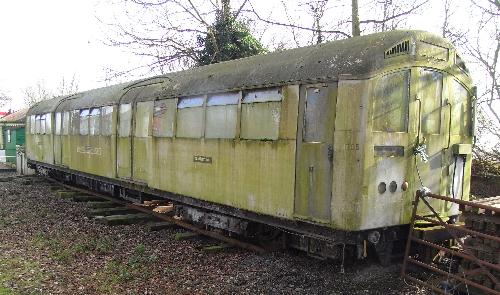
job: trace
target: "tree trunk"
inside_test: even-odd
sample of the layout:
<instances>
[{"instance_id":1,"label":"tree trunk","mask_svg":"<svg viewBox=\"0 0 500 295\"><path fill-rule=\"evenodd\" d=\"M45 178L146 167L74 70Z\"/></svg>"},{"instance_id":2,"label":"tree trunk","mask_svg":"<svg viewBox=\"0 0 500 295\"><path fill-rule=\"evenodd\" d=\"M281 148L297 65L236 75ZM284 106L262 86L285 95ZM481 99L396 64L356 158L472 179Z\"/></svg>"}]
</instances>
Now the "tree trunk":
<instances>
[{"instance_id":1,"label":"tree trunk","mask_svg":"<svg viewBox=\"0 0 500 295\"><path fill-rule=\"evenodd\" d=\"M356 0L352 0L352 35L353 37L358 36L360 36L360 27L358 11L358 1Z\"/></svg>"}]
</instances>

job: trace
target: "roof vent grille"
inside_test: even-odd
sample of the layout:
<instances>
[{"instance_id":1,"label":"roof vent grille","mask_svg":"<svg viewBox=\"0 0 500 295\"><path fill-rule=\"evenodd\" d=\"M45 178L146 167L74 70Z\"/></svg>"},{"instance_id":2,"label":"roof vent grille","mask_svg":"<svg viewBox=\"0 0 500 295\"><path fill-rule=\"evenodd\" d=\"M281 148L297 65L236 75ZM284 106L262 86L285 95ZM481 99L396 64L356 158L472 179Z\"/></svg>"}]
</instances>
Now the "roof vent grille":
<instances>
[{"instance_id":1,"label":"roof vent grille","mask_svg":"<svg viewBox=\"0 0 500 295\"><path fill-rule=\"evenodd\" d=\"M388 58L404 54L408 54L410 50L410 42L409 40L405 40L395 45L389 49L385 51L385 58Z\"/></svg>"}]
</instances>

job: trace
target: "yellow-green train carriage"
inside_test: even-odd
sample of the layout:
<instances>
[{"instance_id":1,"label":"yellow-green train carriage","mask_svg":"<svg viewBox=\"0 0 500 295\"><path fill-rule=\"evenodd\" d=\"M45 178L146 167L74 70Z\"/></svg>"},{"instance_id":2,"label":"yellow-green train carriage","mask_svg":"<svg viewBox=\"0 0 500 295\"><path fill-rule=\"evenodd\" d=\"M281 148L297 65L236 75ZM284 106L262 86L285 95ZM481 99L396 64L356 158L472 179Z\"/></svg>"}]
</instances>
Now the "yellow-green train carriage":
<instances>
[{"instance_id":1,"label":"yellow-green train carriage","mask_svg":"<svg viewBox=\"0 0 500 295\"><path fill-rule=\"evenodd\" d=\"M221 63L89 91L41 102L30 109L28 118L27 151L30 165L60 178L129 198L164 197L176 202L179 215L187 219L240 234L268 234L284 229L288 245L320 256L337 257L344 246L374 245L381 255L395 239L403 239L411 214L411 205L415 191L425 185L434 193L468 199L473 131L474 92L467 69L451 44L440 37L421 31L392 31ZM435 204L442 216L455 216L459 210L446 204Z\"/></svg>"}]
</instances>

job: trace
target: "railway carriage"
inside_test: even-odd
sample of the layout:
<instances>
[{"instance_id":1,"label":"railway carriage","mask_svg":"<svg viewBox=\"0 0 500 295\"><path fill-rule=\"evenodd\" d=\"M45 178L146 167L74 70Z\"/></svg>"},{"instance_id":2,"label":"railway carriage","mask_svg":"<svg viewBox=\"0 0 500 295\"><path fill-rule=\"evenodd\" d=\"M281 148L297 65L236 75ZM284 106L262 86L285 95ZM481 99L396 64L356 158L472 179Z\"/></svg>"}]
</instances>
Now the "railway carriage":
<instances>
[{"instance_id":1,"label":"railway carriage","mask_svg":"<svg viewBox=\"0 0 500 295\"><path fill-rule=\"evenodd\" d=\"M410 219L414 191L424 185L437 194L468 200L474 115L474 89L467 69L452 45L444 39L422 31L391 31L215 64L43 101L32 107L28 114L27 151L30 164L42 173L124 197L138 200L158 197L172 200L182 218L242 235L257 235L263 239L280 237L288 245L322 257L338 257L346 247L363 256L367 245L374 248L381 257L388 257L394 241L404 238ZM458 209L444 203L434 205L443 216L452 217L458 213ZM422 206L420 214L428 214Z\"/></svg>"}]
</instances>

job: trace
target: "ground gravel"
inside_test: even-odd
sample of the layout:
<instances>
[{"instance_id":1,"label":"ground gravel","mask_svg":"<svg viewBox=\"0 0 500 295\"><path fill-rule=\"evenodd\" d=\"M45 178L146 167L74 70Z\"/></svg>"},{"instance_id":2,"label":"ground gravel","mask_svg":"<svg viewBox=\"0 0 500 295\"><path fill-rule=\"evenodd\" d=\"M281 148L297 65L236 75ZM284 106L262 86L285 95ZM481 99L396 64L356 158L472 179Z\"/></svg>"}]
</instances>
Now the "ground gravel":
<instances>
[{"instance_id":1,"label":"ground gravel","mask_svg":"<svg viewBox=\"0 0 500 295\"><path fill-rule=\"evenodd\" d=\"M25 178L16 178L8 182L0 182L0 294L431 294L425 290L405 283L398 278L400 266L396 264L385 268L372 263L362 263L345 267L345 273L340 273L340 263L328 261L319 261L296 252L280 252L261 255L238 249L227 249L222 252L207 253L200 248L217 242L199 237L181 241L173 240L172 235L183 230L175 228L154 232L149 232L144 225L106 226L87 216L88 210L84 204L57 198L47 182Z\"/></svg>"}]
</instances>

